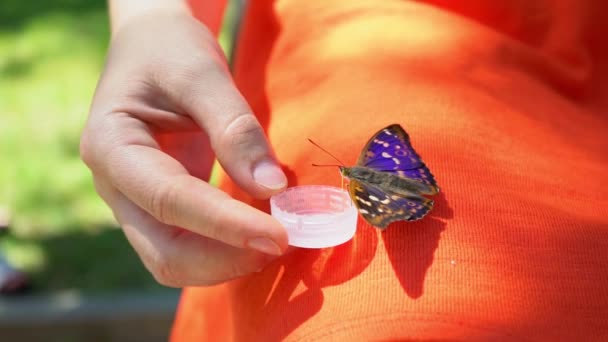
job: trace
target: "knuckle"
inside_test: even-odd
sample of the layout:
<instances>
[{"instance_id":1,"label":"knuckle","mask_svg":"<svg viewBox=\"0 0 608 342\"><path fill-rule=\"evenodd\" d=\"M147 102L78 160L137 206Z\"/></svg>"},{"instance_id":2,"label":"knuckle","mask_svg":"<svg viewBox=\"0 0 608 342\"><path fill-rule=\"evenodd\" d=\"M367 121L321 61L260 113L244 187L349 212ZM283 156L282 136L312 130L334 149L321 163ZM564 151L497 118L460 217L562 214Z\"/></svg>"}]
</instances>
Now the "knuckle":
<instances>
[{"instance_id":1,"label":"knuckle","mask_svg":"<svg viewBox=\"0 0 608 342\"><path fill-rule=\"evenodd\" d=\"M88 131L89 130L85 130L82 135L80 140L79 147L79 152L81 160L91 169L94 169L96 164L95 158L95 154L93 150L92 138Z\"/></svg>"},{"instance_id":2,"label":"knuckle","mask_svg":"<svg viewBox=\"0 0 608 342\"><path fill-rule=\"evenodd\" d=\"M179 274L177 267L170 257L164 254L158 254L151 263L148 267L152 275L157 282L162 285L168 287L179 287L183 286L182 281L175 275Z\"/></svg>"},{"instance_id":3,"label":"knuckle","mask_svg":"<svg viewBox=\"0 0 608 342\"><path fill-rule=\"evenodd\" d=\"M212 76L226 76L225 62L218 58L214 58L213 56L205 55L207 56L194 57L185 70L190 75L198 80L208 78Z\"/></svg>"},{"instance_id":4,"label":"knuckle","mask_svg":"<svg viewBox=\"0 0 608 342\"><path fill-rule=\"evenodd\" d=\"M231 262L233 263L230 263L228 268L229 274L227 275L231 278L234 278L242 276L248 274L252 272L251 266L243 263L235 262Z\"/></svg>"},{"instance_id":5,"label":"knuckle","mask_svg":"<svg viewBox=\"0 0 608 342\"><path fill-rule=\"evenodd\" d=\"M181 54L177 56L176 63L179 63L182 67L182 69L188 73L199 77L206 78L212 75L228 76L230 73L228 69L226 59L221 48L216 48L216 44L210 45L205 44L194 50L198 51L191 54L186 58Z\"/></svg>"},{"instance_id":6,"label":"knuckle","mask_svg":"<svg viewBox=\"0 0 608 342\"><path fill-rule=\"evenodd\" d=\"M159 186L154 189L150 198L150 206L151 214L159 221L166 224L173 224L175 223L177 207L177 199L181 191L180 191L182 183L178 180L174 181L160 183Z\"/></svg>"},{"instance_id":7,"label":"knuckle","mask_svg":"<svg viewBox=\"0 0 608 342\"><path fill-rule=\"evenodd\" d=\"M228 268L228 273L227 277L232 278L230 279L241 277L253 273L261 271L272 260L269 256L256 252L254 252L249 254L244 258L230 264Z\"/></svg>"},{"instance_id":8,"label":"knuckle","mask_svg":"<svg viewBox=\"0 0 608 342\"><path fill-rule=\"evenodd\" d=\"M79 152L81 160L89 167L91 167L93 163L93 160L92 155L90 151L90 143L88 140L88 136L87 138L86 134L81 137L79 147Z\"/></svg>"},{"instance_id":9,"label":"knuckle","mask_svg":"<svg viewBox=\"0 0 608 342\"><path fill-rule=\"evenodd\" d=\"M81 160L92 170L96 172L104 172L111 174L112 169L107 169L114 159L120 159L124 147L134 143L141 143L141 138L128 133L144 126L125 113L121 112L110 112L99 114L97 118L91 119L81 134L79 145L79 152ZM140 127L134 125L140 124Z\"/></svg>"},{"instance_id":10,"label":"knuckle","mask_svg":"<svg viewBox=\"0 0 608 342\"><path fill-rule=\"evenodd\" d=\"M222 144L237 148L245 146L249 148L253 148L259 145L260 143L265 141L264 133L261 126L253 114L248 112L236 116L227 126L221 139Z\"/></svg>"}]
</instances>

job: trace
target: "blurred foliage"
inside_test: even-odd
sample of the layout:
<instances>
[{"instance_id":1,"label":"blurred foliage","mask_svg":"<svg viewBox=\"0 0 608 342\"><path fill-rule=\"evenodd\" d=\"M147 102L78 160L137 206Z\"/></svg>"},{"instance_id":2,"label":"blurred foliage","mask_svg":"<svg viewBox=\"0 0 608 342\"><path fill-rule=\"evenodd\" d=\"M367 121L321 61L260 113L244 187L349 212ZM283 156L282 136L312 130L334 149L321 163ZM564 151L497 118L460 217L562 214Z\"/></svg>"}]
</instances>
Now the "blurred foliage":
<instances>
[{"instance_id":1,"label":"blurred foliage","mask_svg":"<svg viewBox=\"0 0 608 342\"><path fill-rule=\"evenodd\" d=\"M8 208L12 217L10 233L0 238L0 250L11 262L32 274L35 288L41 290L76 288L87 291L104 291L122 287L151 289L159 287L145 270L120 231L115 225L110 211L95 193L90 174L79 158L78 146L80 132L84 124L97 80L102 67L109 38L108 20L105 0L61 0L29 1L1 0L0 9L0 207ZM230 30L224 30L220 41L225 48L229 46ZM232 6L228 18L235 17Z\"/></svg>"},{"instance_id":2,"label":"blurred foliage","mask_svg":"<svg viewBox=\"0 0 608 342\"><path fill-rule=\"evenodd\" d=\"M53 12L35 16L18 31L0 32L0 101L2 112L2 122L0 126L0 156L3 166L0 170L0 202L8 204L13 214L13 226L15 233L21 236L35 236L57 233L80 223L84 225L110 219L109 213L98 199L93 190L90 176L80 160L78 151L79 133L84 123L90 101L102 63L108 32L104 9L82 11L79 15Z\"/></svg>"}]
</instances>

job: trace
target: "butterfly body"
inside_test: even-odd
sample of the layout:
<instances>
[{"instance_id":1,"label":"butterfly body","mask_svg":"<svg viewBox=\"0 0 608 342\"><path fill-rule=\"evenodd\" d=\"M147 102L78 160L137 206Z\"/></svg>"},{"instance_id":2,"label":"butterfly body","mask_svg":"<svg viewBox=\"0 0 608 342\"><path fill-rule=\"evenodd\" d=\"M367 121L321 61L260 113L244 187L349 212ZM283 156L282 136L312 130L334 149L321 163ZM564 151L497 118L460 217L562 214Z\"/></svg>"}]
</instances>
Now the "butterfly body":
<instances>
[{"instance_id":1,"label":"butterfly body","mask_svg":"<svg viewBox=\"0 0 608 342\"><path fill-rule=\"evenodd\" d=\"M355 180L376 186L394 193L406 196L417 193L432 195L436 194L438 191L436 188L416 180L406 177L387 172L377 171L367 167L355 166L353 167L341 167L340 170L342 175L349 180Z\"/></svg>"},{"instance_id":2,"label":"butterfly body","mask_svg":"<svg viewBox=\"0 0 608 342\"><path fill-rule=\"evenodd\" d=\"M369 140L361 153L356 165L352 167L340 166L340 173L350 181L348 187L351 198L357 207L362 217L372 225L384 230L391 223L397 221L412 221L420 219L426 215L433 207L433 201L422 195L436 195L439 190L433 175L412 146L408 135L400 125L394 124L379 131Z\"/></svg>"}]
</instances>

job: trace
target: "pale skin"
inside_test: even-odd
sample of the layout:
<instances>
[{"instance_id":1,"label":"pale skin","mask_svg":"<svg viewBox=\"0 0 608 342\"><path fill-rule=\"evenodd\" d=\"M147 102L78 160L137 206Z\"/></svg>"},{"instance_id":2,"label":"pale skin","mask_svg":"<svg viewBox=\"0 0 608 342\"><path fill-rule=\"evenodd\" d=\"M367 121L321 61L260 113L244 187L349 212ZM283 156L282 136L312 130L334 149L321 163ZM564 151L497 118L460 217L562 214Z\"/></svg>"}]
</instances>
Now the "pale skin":
<instances>
[{"instance_id":1,"label":"pale skin","mask_svg":"<svg viewBox=\"0 0 608 342\"><path fill-rule=\"evenodd\" d=\"M81 156L92 172L98 193L110 207L128 239L148 269L159 283L173 287L213 285L260 270L269 262L287 249L287 235L282 226L268 214L233 199L207 182L215 156L231 178L244 190L256 198L265 199L286 188L287 181L252 110L234 85L223 54L214 37L206 27L193 18L185 1L169 0L110 0L112 38L105 68L95 93L88 120L81 138ZM166 136L172 136L172 144L167 143Z\"/></svg>"}]
</instances>

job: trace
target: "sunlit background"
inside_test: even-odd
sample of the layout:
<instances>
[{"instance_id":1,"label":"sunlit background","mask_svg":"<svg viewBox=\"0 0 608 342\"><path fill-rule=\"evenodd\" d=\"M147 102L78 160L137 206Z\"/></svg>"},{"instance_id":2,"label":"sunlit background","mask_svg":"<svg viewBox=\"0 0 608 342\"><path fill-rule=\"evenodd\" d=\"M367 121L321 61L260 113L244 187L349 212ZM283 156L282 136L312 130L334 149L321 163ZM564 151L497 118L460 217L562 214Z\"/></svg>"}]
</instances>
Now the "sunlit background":
<instances>
[{"instance_id":1,"label":"sunlit background","mask_svg":"<svg viewBox=\"0 0 608 342\"><path fill-rule=\"evenodd\" d=\"M25 296L50 294L66 291L87 295L104 295L127 291L142 293L153 293L165 291L146 271L116 225L110 212L95 193L90 174L79 158L79 135L86 119L91 98L104 61L104 56L109 40L109 31L106 4L104 0L47 0L43 1L1 0L0 5L0 216L8 219L9 229L0 235L0 253L12 266L28 275L32 287ZM220 38L222 47L229 48L231 25L226 25ZM234 6L230 6L227 15L230 23L234 15ZM19 299L13 296L11 304Z\"/></svg>"}]
</instances>

